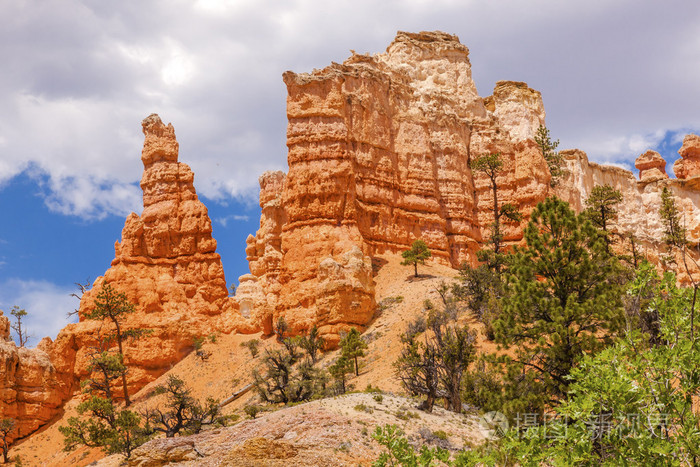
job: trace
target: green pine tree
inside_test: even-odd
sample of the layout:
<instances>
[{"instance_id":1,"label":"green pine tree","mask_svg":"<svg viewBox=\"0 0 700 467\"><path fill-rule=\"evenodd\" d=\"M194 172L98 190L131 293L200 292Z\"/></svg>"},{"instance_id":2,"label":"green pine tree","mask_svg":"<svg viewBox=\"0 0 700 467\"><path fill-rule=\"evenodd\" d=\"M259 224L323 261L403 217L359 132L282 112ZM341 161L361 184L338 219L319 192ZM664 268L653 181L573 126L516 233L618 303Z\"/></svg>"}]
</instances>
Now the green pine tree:
<instances>
[{"instance_id":1,"label":"green pine tree","mask_svg":"<svg viewBox=\"0 0 700 467\"><path fill-rule=\"evenodd\" d=\"M557 185L563 176L567 174L564 164L563 156L558 152L556 150L559 144L559 140L553 141L551 140L550 131L545 127L540 124L534 138L548 166L551 176L550 185L553 187Z\"/></svg>"},{"instance_id":2,"label":"green pine tree","mask_svg":"<svg viewBox=\"0 0 700 467\"><path fill-rule=\"evenodd\" d=\"M478 254L479 260L498 273L500 273L503 262L501 254L503 246L503 236L501 226L503 220L513 222L519 222L522 217L515 205L508 203L499 206L498 193L498 186L497 179L503 167L500 153L480 155L469 163L472 171L484 173L489 179L491 187L493 200L493 222L491 225L491 234L488 240L493 250L481 250Z\"/></svg>"},{"instance_id":3,"label":"green pine tree","mask_svg":"<svg viewBox=\"0 0 700 467\"><path fill-rule=\"evenodd\" d=\"M426 259L431 258L431 253L426 243L422 239L418 239L413 242L411 249L407 250L402 253L404 260L401 264L404 265L414 265L414 277L418 277L417 263L424 264Z\"/></svg>"},{"instance_id":4,"label":"green pine tree","mask_svg":"<svg viewBox=\"0 0 700 467\"><path fill-rule=\"evenodd\" d=\"M147 409L143 414L147 424L147 431L151 433L159 432L165 434L166 437L173 437L183 431L189 434L200 432L203 426L216 423L219 419L220 409L218 401L208 398L204 406L192 396L191 391L182 379L173 375L169 375L165 383L156 387L154 394L162 394L166 396L165 411L159 407Z\"/></svg>"},{"instance_id":5,"label":"green pine tree","mask_svg":"<svg viewBox=\"0 0 700 467\"><path fill-rule=\"evenodd\" d=\"M58 429L64 436L64 450L69 451L75 449L79 444L91 447L100 447L108 454L121 453L130 458L132 450L149 439L149 432L141 427L141 419L139 415L129 410L119 410L114 403L112 388L112 382L121 378L126 370L121 353L108 350L113 336L103 337L98 331L97 346L88 353L90 360L88 370L91 376L80 383L84 391L91 397L79 404L76 410L81 417L69 417L67 426L62 426Z\"/></svg>"},{"instance_id":6,"label":"green pine tree","mask_svg":"<svg viewBox=\"0 0 700 467\"><path fill-rule=\"evenodd\" d=\"M128 299L125 294L116 290L108 283L104 282L100 291L95 298L94 307L84 313L84 318L99 320L106 320L110 322L114 325L114 331L111 337L117 342L118 352L123 363L125 354L123 346L125 341L130 338L138 338L147 331L138 329L127 330L123 329L123 322L127 315L131 314L135 311L135 307ZM126 374L126 366L124 366L121 375L122 389L126 407L128 407L131 403L128 392Z\"/></svg>"},{"instance_id":7,"label":"green pine tree","mask_svg":"<svg viewBox=\"0 0 700 467\"><path fill-rule=\"evenodd\" d=\"M358 358L366 356L364 351L367 349L367 343L362 338L359 331L355 328L352 328L349 333L342 337L340 343L341 351L341 355L354 362L355 370L355 375L359 377L359 365Z\"/></svg>"},{"instance_id":8,"label":"green pine tree","mask_svg":"<svg viewBox=\"0 0 700 467\"><path fill-rule=\"evenodd\" d=\"M68 421L68 426L62 426L58 429L64 436L64 450L69 451L80 445L91 447L100 447L108 454L123 453L128 459L134 449L148 440L148 434L141 426L141 417L136 413L129 410L119 410L115 407L114 402L105 398L93 395L87 400L78 405L77 411L81 418L71 416Z\"/></svg>"},{"instance_id":9,"label":"green pine tree","mask_svg":"<svg viewBox=\"0 0 700 467\"><path fill-rule=\"evenodd\" d=\"M685 226L681 224L681 216L673 196L668 188L664 186L661 196L662 205L659 212L664 228L665 235L664 240L671 251L675 248L680 250L685 271L693 287L693 293L690 311L690 328L691 340L694 340L695 332L695 312L698 296L698 292L700 284L696 281L687 261L693 262L696 270L700 269L700 266L694 257L689 253L689 243L687 239Z\"/></svg>"},{"instance_id":10,"label":"green pine tree","mask_svg":"<svg viewBox=\"0 0 700 467\"><path fill-rule=\"evenodd\" d=\"M314 325L307 333L299 338L299 346L306 351L314 364L317 362L319 352L325 347L325 339L320 334L316 325Z\"/></svg>"},{"instance_id":11,"label":"green pine tree","mask_svg":"<svg viewBox=\"0 0 700 467\"><path fill-rule=\"evenodd\" d=\"M606 247L609 253L609 247L611 242L610 235L610 230L611 224L615 222L618 214L616 206L622 201L622 195L620 191L615 189L609 185L598 185L593 188L590 195L586 200L586 214L593 224L605 233Z\"/></svg>"},{"instance_id":12,"label":"green pine tree","mask_svg":"<svg viewBox=\"0 0 700 467\"><path fill-rule=\"evenodd\" d=\"M346 393L348 389L347 378L348 373L353 373L353 362L346 357L341 355L332 365L327 368L330 374L337 383L337 393L342 394Z\"/></svg>"},{"instance_id":13,"label":"green pine tree","mask_svg":"<svg viewBox=\"0 0 700 467\"><path fill-rule=\"evenodd\" d=\"M3 463L6 464L9 462L9 444L10 434L14 432L16 423L14 419L8 418L2 418L0 421L0 450L2 450L3 458Z\"/></svg>"},{"instance_id":14,"label":"green pine tree","mask_svg":"<svg viewBox=\"0 0 700 467\"><path fill-rule=\"evenodd\" d=\"M555 198L548 198L537 206L525 231L526 248L516 248L511 255L507 279L508 292L502 299L502 312L495 324L496 341L513 349L516 356L506 359L509 375L518 380L519 388L512 393L513 398L523 400L535 394L526 404L530 407L543 406L565 396L571 381L568 376L579 360L585 355L593 353L606 346L621 328L623 320L621 268L618 259L607 253L604 237L584 215L577 215L567 203Z\"/></svg>"}]
</instances>

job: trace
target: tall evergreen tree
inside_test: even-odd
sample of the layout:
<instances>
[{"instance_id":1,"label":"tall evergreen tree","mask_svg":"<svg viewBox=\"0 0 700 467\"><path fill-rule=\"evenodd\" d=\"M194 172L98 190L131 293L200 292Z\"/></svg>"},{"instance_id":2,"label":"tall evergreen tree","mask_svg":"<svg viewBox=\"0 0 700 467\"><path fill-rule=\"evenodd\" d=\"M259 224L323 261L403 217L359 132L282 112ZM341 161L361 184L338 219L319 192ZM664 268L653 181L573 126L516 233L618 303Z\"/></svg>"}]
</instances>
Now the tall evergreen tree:
<instances>
[{"instance_id":1,"label":"tall evergreen tree","mask_svg":"<svg viewBox=\"0 0 700 467\"><path fill-rule=\"evenodd\" d=\"M364 351L367 349L367 343L362 338L359 331L355 328L352 328L349 333L343 336L339 344L341 348L341 354L349 360L354 361L355 367L355 375L359 377L359 365L358 358L366 356Z\"/></svg>"},{"instance_id":2,"label":"tall evergreen tree","mask_svg":"<svg viewBox=\"0 0 700 467\"><path fill-rule=\"evenodd\" d=\"M680 213L676 204L673 196L668 188L664 186L661 196L662 205L659 212L664 228L665 235L664 240L671 250L675 248L679 249L681 253L685 271L693 287L693 292L690 313L690 330L691 340L694 341L695 329L695 312L698 296L698 291L700 284L696 281L687 261L689 260L693 262L696 270L700 269L698 263L688 250L689 243L687 239L685 226L681 222Z\"/></svg>"},{"instance_id":3,"label":"tall evergreen tree","mask_svg":"<svg viewBox=\"0 0 700 467\"><path fill-rule=\"evenodd\" d=\"M119 354L123 363L125 355L123 345L127 338L137 338L146 331L137 329L127 330L123 330L123 321L125 317L135 311L134 305L130 303L125 294L114 289L109 283L105 282L96 297L93 308L85 312L84 316L89 319L104 320L111 322L114 326L114 331L111 336L116 340ZM121 375L123 395L127 408L131 403L128 392L126 374L126 366L124 366Z\"/></svg>"},{"instance_id":4,"label":"tall evergreen tree","mask_svg":"<svg viewBox=\"0 0 700 467\"><path fill-rule=\"evenodd\" d=\"M493 222L491 225L491 234L489 238L489 242L492 248L491 252L484 250L480 251L479 260L485 263L492 269L499 273L502 265L501 251L503 246L503 236L501 227L502 219L506 221L517 222L521 221L521 215L515 206L509 203L499 206L498 191L498 176L502 170L503 166L500 153L480 155L470 162L470 166L473 171L485 174L489 179L492 192L493 202L492 212L493 214Z\"/></svg>"},{"instance_id":5,"label":"tall evergreen tree","mask_svg":"<svg viewBox=\"0 0 700 467\"><path fill-rule=\"evenodd\" d=\"M591 222L605 233L606 248L609 253L610 251L609 247L611 242L610 235L610 230L611 224L615 222L618 214L616 206L622 201L622 196L621 192L606 184L607 185L598 185L593 188L590 195L586 200L586 213Z\"/></svg>"},{"instance_id":6,"label":"tall evergreen tree","mask_svg":"<svg viewBox=\"0 0 700 467\"><path fill-rule=\"evenodd\" d=\"M510 258L506 287L511 291L502 298L502 312L495 324L496 341L515 350L515 356L507 360L511 375L530 373L532 386L555 399L564 396L570 383L568 376L576 364L584 355L592 353L608 344L621 327L623 319L622 292L619 260L607 253L603 236L584 215L577 215L567 203L555 198L548 198L537 206L525 231L526 247L515 249Z\"/></svg>"},{"instance_id":7,"label":"tall evergreen tree","mask_svg":"<svg viewBox=\"0 0 700 467\"><path fill-rule=\"evenodd\" d=\"M567 171L564 167L564 160L560 153L556 151L559 144L559 140L551 141L550 131L545 127L540 124L534 138L548 166L551 176L550 185L553 187L557 185L562 177L566 175Z\"/></svg>"},{"instance_id":8,"label":"tall evergreen tree","mask_svg":"<svg viewBox=\"0 0 700 467\"><path fill-rule=\"evenodd\" d=\"M681 223L680 214L674 198L668 187L664 187L661 194L661 200L662 204L659 213L664 226L664 240L668 245L673 247L682 248L687 245L686 233L686 229Z\"/></svg>"}]
</instances>

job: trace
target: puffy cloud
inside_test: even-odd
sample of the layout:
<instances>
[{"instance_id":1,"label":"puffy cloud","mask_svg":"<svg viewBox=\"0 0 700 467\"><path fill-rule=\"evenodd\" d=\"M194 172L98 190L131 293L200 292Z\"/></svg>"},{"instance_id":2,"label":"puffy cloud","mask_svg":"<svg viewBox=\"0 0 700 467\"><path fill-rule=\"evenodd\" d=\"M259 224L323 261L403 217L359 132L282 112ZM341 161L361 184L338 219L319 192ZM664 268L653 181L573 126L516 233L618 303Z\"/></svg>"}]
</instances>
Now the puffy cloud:
<instances>
[{"instance_id":1,"label":"puffy cloud","mask_svg":"<svg viewBox=\"0 0 700 467\"><path fill-rule=\"evenodd\" d=\"M0 77L0 184L29 169L45 184L47 205L58 212L87 217L121 214L138 208L140 120L154 111L174 124L181 146L181 159L194 167L198 192L214 200L254 198L257 190L256 176L266 169L285 169L285 90L280 76L285 70L306 71L345 59L351 48L361 52L381 52L399 30L443 30L457 34L470 49L476 84L482 95L488 95L498 79L524 80L543 93L550 128L563 147L581 147L594 161L632 159L644 144L653 143L657 129L700 128L700 118L691 103L700 101L700 41L697 34L700 4L671 0L666 3L596 0L583 3L547 1L461 2L451 0L371 2L367 0L325 2L306 0L269 0L250 2L220 0L119 2L115 3L68 0L60 2L25 1L0 4L0 54L5 72Z\"/></svg>"},{"instance_id":2,"label":"puffy cloud","mask_svg":"<svg viewBox=\"0 0 700 467\"><path fill-rule=\"evenodd\" d=\"M54 339L60 329L70 322L67 315L78 306L78 300L70 294L75 292L75 288L65 288L47 281L10 279L0 283L0 308L8 318L12 318L10 311L14 305L26 310L28 314L25 318L26 328L31 338L28 345L34 347L43 337L48 336Z\"/></svg>"}]
</instances>

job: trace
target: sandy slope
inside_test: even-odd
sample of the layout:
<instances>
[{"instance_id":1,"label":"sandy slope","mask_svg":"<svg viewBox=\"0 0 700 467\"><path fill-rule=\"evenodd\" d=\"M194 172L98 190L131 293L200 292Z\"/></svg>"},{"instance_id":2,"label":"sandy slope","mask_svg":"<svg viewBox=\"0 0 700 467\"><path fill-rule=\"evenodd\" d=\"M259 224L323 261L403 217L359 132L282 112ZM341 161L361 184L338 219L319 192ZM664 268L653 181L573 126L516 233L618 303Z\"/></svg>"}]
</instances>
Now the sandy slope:
<instances>
[{"instance_id":1,"label":"sandy slope","mask_svg":"<svg viewBox=\"0 0 700 467\"><path fill-rule=\"evenodd\" d=\"M375 259L377 303L387 298L403 297L401 301L382 308L364 334L369 341L368 355L363 362L360 375L351 381L356 389L363 390L370 384L385 391L400 394L402 389L394 376L393 364L401 348L400 335L405 331L407 324L422 312L423 301L428 298L437 304L440 300L436 288L442 280L449 281L455 277L456 271L446 266L431 264L419 267L421 278L412 278L412 267L400 266L401 257L386 256ZM393 415L401 407L417 413L415 401L385 395L383 404L379 404L368 394L358 394L348 398L328 399L268 413L259 420L249 421L206 435L210 445L220 444L230 450L240 448L241 440L263 437L269 438L277 425L277 417L304 418L300 412L325 414L329 417L323 424L325 432L336 422L344 427L334 446L332 442L319 451L326 450L343 452L342 443L345 436L354 436L352 462L367 461L377 456L377 447L362 430L371 432L376 424L385 422L402 424L415 437L421 423L413 417L407 421ZM211 353L208 359L202 360L192 353L168 372L184 378L197 397L203 398L211 396L222 400L249 383L251 370L260 364L261 356L253 359L248 351L240 346L241 342L253 339L260 339L260 335L239 335L219 335L214 342L206 342L203 349ZM10 455L21 455L25 465L59 466L70 465L86 465L103 456L98 450L81 449L73 453L62 453L62 437L57 428L65 424L77 404L75 400L68 404L64 414L52 424L13 448ZM436 418L420 413L421 420L426 423L430 431L443 430L450 435L450 446L461 447L465 440L477 441L481 435L474 428L473 421L464 416L447 413ZM292 438L289 431L273 435L291 442L301 453L312 453L318 444L310 441L314 435L297 434ZM136 411L158 401L149 396L154 386L165 380L165 375L133 396ZM250 392L225 407L224 412L242 414L242 408L247 404L255 402L256 396ZM327 352L321 361L323 366L330 364L337 356L337 352ZM374 407L371 414L353 410L360 403ZM265 347L277 345L274 339L261 339L261 354ZM303 430L313 433L319 430L309 423L304 423ZM484 342L479 331L481 346L492 347ZM252 434L243 436L247 429ZM445 412L437 408L436 413ZM462 319L472 321L468 316ZM474 328L481 328L472 322Z\"/></svg>"}]
</instances>

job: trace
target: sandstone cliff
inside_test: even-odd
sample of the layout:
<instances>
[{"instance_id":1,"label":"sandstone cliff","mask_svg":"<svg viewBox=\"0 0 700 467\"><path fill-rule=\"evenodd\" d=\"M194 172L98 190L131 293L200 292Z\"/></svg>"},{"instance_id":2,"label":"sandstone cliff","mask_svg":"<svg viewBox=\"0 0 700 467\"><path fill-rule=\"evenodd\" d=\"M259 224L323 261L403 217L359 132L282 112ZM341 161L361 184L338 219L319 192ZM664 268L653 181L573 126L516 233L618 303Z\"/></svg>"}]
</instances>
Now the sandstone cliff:
<instances>
[{"instance_id":1,"label":"sandstone cliff","mask_svg":"<svg viewBox=\"0 0 700 467\"><path fill-rule=\"evenodd\" d=\"M50 339L42 340L37 348L31 349L16 346L10 336L9 321L0 310L0 418L12 418L16 422L15 431L11 433L10 440L28 435L50 420L61 406L68 393L69 388L59 377L45 349Z\"/></svg>"},{"instance_id":2,"label":"sandstone cliff","mask_svg":"<svg viewBox=\"0 0 700 467\"><path fill-rule=\"evenodd\" d=\"M127 344L126 361L129 368L128 379L132 390L138 389L162 373L192 350L193 338L223 330L230 331L232 324L223 323L220 316L235 305L228 298L228 292L220 257L216 250L216 241L211 237L212 227L206 208L199 200L193 185L193 173L187 165L178 161L178 145L172 125L164 125L157 115L151 115L142 122L145 139L142 154L144 170L141 182L144 208L140 216L133 213L126 219L121 241L115 244L115 258L103 277L97 278L91 290L83 295L80 306L81 323L65 327L53 345L52 355L61 360L60 369L84 378L90 349L96 344L96 330L104 324L83 318L85 311L91 309L95 297L105 282L125 294L138 311L126 319L124 328L151 329L150 335Z\"/></svg>"},{"instance_id":3,"label":"sandstone cliff","mask_svg":"<svg viewBox=\"0 0 700 467\"><path fill-rule=\"evenodd\" d=\"M415 239L423 238L437 260L456 267L463 261L475 262L475 253L492 220L489 184L484 177L472 175L468 160L482 153L501 152L506 167L499 181L504 202L511 202L527 212L548 193L549 172L532 138L538 126L545 122L541 95L523 83L499 82L490 98L480 98L472 81L468 50L455 36L438 32L415 34L400 32L385 53L371 56L354 54L347 60L310 73L284 73L287 90L289 173L267 173L260 177L262 214L260 231L248 238L247 254L252 274L244 276L236 298L242 309L269 334L273 322L283 316L296 333L316 324L332 345L340 333L352 326L363 328L373 316L374 305L370 258L375 254L404 251ZM506 228L506 239L518 240L522 233L518 225Z\"/></svg>"},{"instance_id":4,"label":"sandstone cliff","mask_svg":"<svg viewBox=\"0 0 700 467\"><path fill-rule=\"evenodd\" d=\"M556 194L570 203L575 210L580 211L585 208L585 202L594 186L607 184L620 191L624 200L618 205L619 217L611 231L624 236L632 234L636 237L638 253L655 264L676 270L681 281L688 282L687 274L682 264L682 257L677 251L669 257L668 250L663 241L664 229L659 213L661 205L661 193L664 187L668 188L674 196L691 245L697 245L700 241L700 175L687 179L671 179L664 173L665 161L655 151L648 151L639 156L635 165L640 171L639 181L631 172L621 168L597 164L589 161L586 154L579 150L561 151L565 158L569 174L556 189ZM632 255L630 240L617 240L616 247L621 253ZM689 266L696 281L700 281L700 272L691 261ZM684 144L679 153L683 154L688 145ZM697 252L690 252L697 258ZM686 137L686 141L694 139Z\"/></svg>"}]
</instances>

